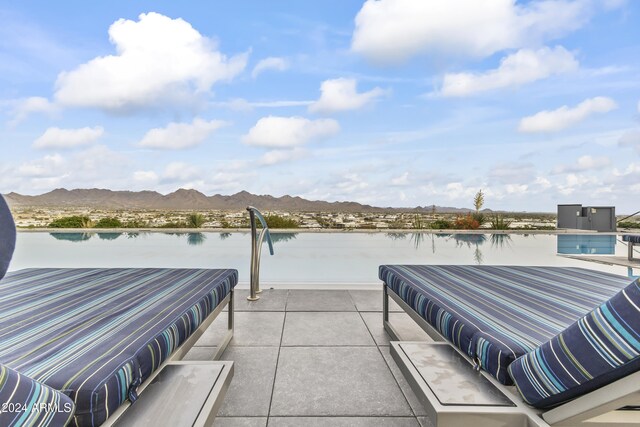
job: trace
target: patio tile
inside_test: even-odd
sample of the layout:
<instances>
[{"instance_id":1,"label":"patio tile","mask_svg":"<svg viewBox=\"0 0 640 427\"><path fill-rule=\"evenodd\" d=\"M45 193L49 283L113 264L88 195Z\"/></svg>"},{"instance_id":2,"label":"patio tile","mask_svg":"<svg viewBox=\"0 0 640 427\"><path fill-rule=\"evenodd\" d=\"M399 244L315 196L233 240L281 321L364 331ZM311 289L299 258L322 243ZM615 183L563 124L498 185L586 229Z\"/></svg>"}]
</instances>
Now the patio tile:
<instances>
[{"instance_id":1,"label":"patio tile","mask_svg":"<svg viewBox=\"0 0 640 427\"><path fill-rule=\"evenodd\" d=\"M212 427L266 427L267 423L267 417L216 417Z\"/></svg>"},{"instance_id":2,"label":"patio tile","mask_svg":"<svg viewBox=\"0 0 640 427\"><path fill-rule=\"evenodd\" d=\"M417 417L418 422L419 422L421 427L435 427L435 425L431 420L430 418L426 417Z\"/></svg>"},{"instance_id":3,"label":"patio tile","mask_svg":"<svg viewBox=\"0 0 640 427\"><path fill-rule=\"evenodd\" d=\"M285 289L264 289L262 293L259 294L260 299L256 301L251 301L247 300L247 296L249 296L249 289L238 289L236 288L234 292L234 308L236 312L249 311L285 311L289 290Z\"/></svg>"},{"instance_id":4,"label":"patio tile","mask_svg":"<svg viewBox=\"0 0 640 427\"><path fill-rule=\"evenodd\" d=\"M358 311L383 311L383 304L382 289L378 290L348 290L355 304ZM390 311L403 311L393 300L389 299Z\"/></svg>"},{"instance_id":5,"label":"patio tile","mask_svg":"<svg viewBox=\"0 0 640 427\"><path fill-rule=\"evenodd\" d=\"M421 327L417 325L411 317L405 313L390 313L389 320L403 341L433 341ZM365 312L360 314L364 320L368 329L371 333L377 345L381 345L388 346L390 338L388 334L384 329L382 312Z\"/></svg>"},{"instance_id":6,"label":"patio tile","mask_svg":"<svg viewBox=\"0 0 640 427\"><path fill-rule=\"evenodd\" d=\"M269 417L268 427L296 427L300 426L311 427L406 427L420 427L416 418L410 417Z\"/></svg>"},{"instance_id":7,"label":"patio tile","mask_svg":"<svg viewBox=\"0 0 640 427\"><path fill-rule=\"evenodd\" d=\"M234 313L234 335L229 344L231 346L279 346L281 337L285 312L255 312L238 312ZM227 330L227 320L226 316L222 316L214 321L211 327L207 329L197 343L198 346L215 346L219 344Z\"/></svg>"},{"instance_id":8,"label":"patio tile","mask_svg":"<svg viewBox=\"0 0 640 427\"><path fill-rule=\"evenodd\" d=\"M406 399L409 403L413 411L416 416L426 416L427 414L424 407L411 388L411 387L398 367L390 352L390 347L386 346L380 348L384 358L388 365L393 375L401 389Z\"/></svg>"},{"instance_id":9,"label":"patio tile","mask_svg":"<svg viewBox=\"0 0 640 427\"><path fill-rule=\"evenodd\" d=\"M275 347L228 347L220 360L234 360L234 376L219 412L217 416L269 416L269 407L273 385L279 349Z\"/></svg>"},{"instance_id":10,"label":"patio tile","mask_svg":"<svg viewBox=\"0 0 640 427\"><path fill-rule=\"evenodd\" d=\"M287 312L282 341L282 346L375 346L374 342L359 314L355 312Z\"/></svg>"},{"instance_id":11,"label":"patio tile","mask_svg":"<svg viewBox=\"0 0 640 427\"><path fill-rule=\"evenodd\" d=\"M286 310L289 311L356 311L355 306L347 290L290 290Z\"/></svg>"},{"instance_id":12,"label":"patio tile","mask_svg":"<svg viewBox=\"0 0 640 427\"><path fill-rule=\"evenodd\" d=\"M282 347L274 387L270 416L414 416L399 387L377 348L357 347Z\"/></svg>"}]
</instances>

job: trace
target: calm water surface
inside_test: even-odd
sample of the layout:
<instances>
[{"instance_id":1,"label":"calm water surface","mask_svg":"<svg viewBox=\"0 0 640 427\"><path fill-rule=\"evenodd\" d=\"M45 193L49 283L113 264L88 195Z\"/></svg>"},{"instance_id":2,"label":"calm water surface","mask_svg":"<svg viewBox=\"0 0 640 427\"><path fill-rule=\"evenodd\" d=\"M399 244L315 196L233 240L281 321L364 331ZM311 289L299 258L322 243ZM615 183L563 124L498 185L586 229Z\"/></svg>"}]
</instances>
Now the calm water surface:
<instances>
[{"instance_id":1,"label":"calm water surface","mask_svg":"<svg viewBox=\"0 0 640 427\"><path fill-rule=\"evenodd\" d=\"M269 256L267 246L263 246L261 276L263 285L330 284L379 284L377 273L379 264L480 264L572 266L601 270L623 275L640 274L639 270L631 271L625 268L569 259L557 254L594 254L626 256L627 247L618 236L465 234L397 233L273 233L275 256ZM235 268L239 270L241 284L249 282L250 233L220 233L216 232L186 233L143 232L137 233L64 233L20 232L11 270L34 267L120 267Z\"/></svg>"}]
</instances>

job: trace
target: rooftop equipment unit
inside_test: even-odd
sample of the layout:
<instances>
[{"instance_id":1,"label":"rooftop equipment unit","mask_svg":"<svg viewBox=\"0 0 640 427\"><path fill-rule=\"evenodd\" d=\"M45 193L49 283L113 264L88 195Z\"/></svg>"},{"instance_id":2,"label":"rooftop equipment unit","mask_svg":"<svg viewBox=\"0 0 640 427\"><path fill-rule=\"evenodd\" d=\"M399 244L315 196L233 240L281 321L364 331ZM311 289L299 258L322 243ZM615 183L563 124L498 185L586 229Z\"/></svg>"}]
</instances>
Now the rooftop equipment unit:
<instances>
[{"instance_id":1,"label":"rooftop equipment unit","mask_svg":"<svg viewBox=\"0 0 640 427\"><path fill-rule=\"evenodd\" d=\"M584 207L580 204L563 204L558 205L557 224L557 228L562 229L574 229L607 232L617 232L616 224L615 207L608 207L594 206Z\"/></svg>"}]
</instances>

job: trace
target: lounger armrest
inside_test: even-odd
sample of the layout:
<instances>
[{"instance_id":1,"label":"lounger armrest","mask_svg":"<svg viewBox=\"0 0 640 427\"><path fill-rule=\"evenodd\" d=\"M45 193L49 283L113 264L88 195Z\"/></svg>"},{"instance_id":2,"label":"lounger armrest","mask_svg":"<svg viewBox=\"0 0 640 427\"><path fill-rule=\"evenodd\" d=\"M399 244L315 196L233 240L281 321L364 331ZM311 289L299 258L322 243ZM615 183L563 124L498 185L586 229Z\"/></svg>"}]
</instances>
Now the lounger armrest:
<instances>
[{"instance_id":1,"label":"lounger armrest","mask_svg":"<svg viewBox=\"0 0 640 427\"><path fill-rule=\"evenodd\" d=\"M71 399L59 391L39 382L4 365L0 365L0 425L6 427L31 426L48 427L66 426L72 418L75 408Z\"/></svg>"},{"instance_id":2,"label":"lounger armrest","mask_svg":"<svg viewBox=\"0 0 640 427\"><path fill-rule=\"evenodd\" d=\"M203 427L212 425L233 376L233 361L175 361L167 364L144 390L137 401L122 411L113 415L115 426L152 426L163 425L179 427Z\"/></svg>"}]
</instances>

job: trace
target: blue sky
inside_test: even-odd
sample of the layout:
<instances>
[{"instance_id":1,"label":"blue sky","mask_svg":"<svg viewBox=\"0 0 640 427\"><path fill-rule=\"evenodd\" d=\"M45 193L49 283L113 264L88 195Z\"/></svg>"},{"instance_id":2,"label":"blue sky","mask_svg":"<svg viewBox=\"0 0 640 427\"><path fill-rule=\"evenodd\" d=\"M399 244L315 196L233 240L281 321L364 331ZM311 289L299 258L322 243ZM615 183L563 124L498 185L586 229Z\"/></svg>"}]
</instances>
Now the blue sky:
<instances>
[{"instance_id":1,"label":"blue sky","mask_svg":"<svg viewBox=\"0 0 640 427\"><path fill-rule=\"evenodd\" d=\"M59 187L170 191L191 187L208 194L231 194L241 190L277 196L288 194L329 201L350 200L381 206L436 205L470 207L479 188L486 192L486 208L555 212L555 204L615 205L621 214L640 208L640 2L615 0L537 1L419 0L336 1L221 2L115 1L106 3L25 1L0 3L0 193L39 194Z\"/></svg>"}]
</instances>

